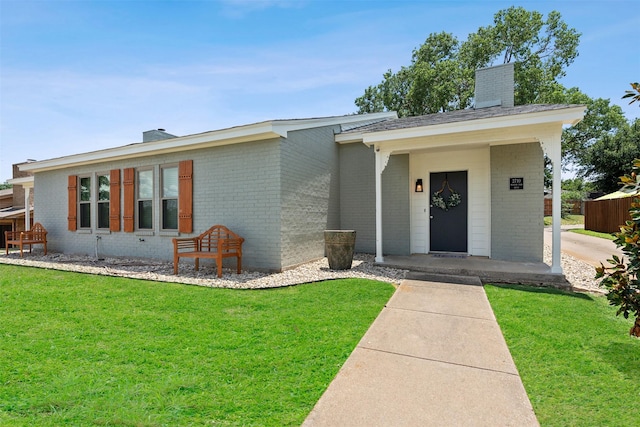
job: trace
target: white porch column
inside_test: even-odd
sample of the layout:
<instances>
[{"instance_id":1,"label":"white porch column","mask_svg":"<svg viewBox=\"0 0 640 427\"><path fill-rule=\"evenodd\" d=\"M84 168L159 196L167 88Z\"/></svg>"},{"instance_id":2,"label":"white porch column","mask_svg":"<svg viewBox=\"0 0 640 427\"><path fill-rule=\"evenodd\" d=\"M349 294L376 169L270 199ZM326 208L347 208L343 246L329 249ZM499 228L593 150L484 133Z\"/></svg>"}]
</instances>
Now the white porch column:
<instances>
[{"instance_id":1,"label":"white porch column","mask_svg":"<svg viewBox=\"0 0 640 427\"><path fill-rule=\"evenodd\" d=\"M376 203L376 253L375 262L384 262L382 242L382 174L387 165L391 152L380 151L380 146L375 146L375 181Z\"/></svg>"},{"instance_id":2,"label":"white porch column","mask_svg":"<svg viewBox=\"0 0 640 427\"><path fill-rule=\"evenodd\" d=\"M552 260L551 273L562 274L561 259L561 174L562 170L561 159L561 130L560 132L549 135L540 140L545 152L552 162L553 171L552 190Z\"/></svg>"},{"instance_id":3,"label":"white porch column","mask_svg":"<svg viewBox=\"0 0 640 427\"><path fill-rule=\"evenodd\" d=\"M30 207L29 203L30 195L30 191L31 187L26 185L23 186L24 190L24 195L25 217L25 230L30 230Z\"/></svg>"}]
</instances>

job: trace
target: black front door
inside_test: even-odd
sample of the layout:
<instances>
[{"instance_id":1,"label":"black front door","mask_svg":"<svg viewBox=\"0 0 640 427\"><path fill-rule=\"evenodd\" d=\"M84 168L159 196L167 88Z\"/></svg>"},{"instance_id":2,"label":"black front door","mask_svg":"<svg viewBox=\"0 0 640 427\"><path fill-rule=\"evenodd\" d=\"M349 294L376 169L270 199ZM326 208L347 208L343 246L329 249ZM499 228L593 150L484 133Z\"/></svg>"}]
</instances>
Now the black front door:
<instances>
[{"instance_id":1,"label":"black front door","mask_svg":"<svg viewBox=\"0 0 640 427\"><path fill-rule=\"evenodd\" d=\"M468 249L467 242L467 213L468 209L467 178L467 171L430 173L430 252L461 252L466 253Z\"/></svg>"}]
</instances>

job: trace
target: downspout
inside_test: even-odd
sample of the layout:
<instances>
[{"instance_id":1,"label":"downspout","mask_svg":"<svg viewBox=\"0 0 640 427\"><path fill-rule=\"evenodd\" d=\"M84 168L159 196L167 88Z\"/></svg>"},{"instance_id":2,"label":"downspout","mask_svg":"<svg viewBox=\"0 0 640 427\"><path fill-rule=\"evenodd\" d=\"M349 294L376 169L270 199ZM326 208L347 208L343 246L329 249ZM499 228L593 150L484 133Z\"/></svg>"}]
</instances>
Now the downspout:
<instances>
[{"instance_id":1,"label":"downspout","mask_svg":"<svg viewBox=\"0 0 640 427\"><path fill-rule=\"evenodd\" d=\"M101 236L97 235L99 236L96 236L95 249L95 257L97 260L100 259L99 256L98 244L101 239Z\"/></svg>"}]
</instances>

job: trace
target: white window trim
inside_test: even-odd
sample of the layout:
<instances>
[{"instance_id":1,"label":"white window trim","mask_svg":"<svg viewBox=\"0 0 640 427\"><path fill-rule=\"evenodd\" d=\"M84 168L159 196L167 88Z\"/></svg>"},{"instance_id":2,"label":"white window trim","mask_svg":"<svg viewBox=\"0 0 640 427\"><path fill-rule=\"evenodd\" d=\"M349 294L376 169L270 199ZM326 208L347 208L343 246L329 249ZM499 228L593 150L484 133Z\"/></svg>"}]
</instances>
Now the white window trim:
<instances>
[{"instance_id":1,"label":"white window trim","mask_svg":"<svg viewBox=\"0 0 640 427\"><path fill-rule=\"evenodd\" d=\"M93 185L91 181L94 181L94 177L93 174L83 174L77 176L77 230L91 231L93 227L93 216L92 211L94 211L93 207L94 195L94 190ZM81 181L86 178L90 179L89 188L90 196L88 201L82 201L82 188ZM89 205L89 219L90 223L88 227L86 226L82 226L82 205Z\"/></svg>"},{"instance_id":2,"label":"white window trim","mask_svg":"<svg viewBox=\"0 0 640 427\"><path fill-rule=\"evenodd\" d=\"M138 233L152 233L155 229L157 211L156 207L157 203L157 173L156 168L152 166L135 168L135 231ZM140 185L139 176L140 172L145 172L149 170L152 174L151 182L152 182L152 198L139 198L140 190ZM151 228L140 228L140 216L139 201L151 200L151 207L152 211L151 220L152 221Z\"/></svg>"},{"instance_id":3,"label":"white window trim","mask_svg":"<svg viewBox=\"0 0 640 427\"><path fill-rule=\"evenodd\" d=\"M95 201L95 227L91 227L101 232L110 230L110 210L109 211L107 217L107 227L99 227L99 205L102 203L107 203L110 208L111 199L110 176L110 172L97 172L94 179L95 183L95 197L93 197ZM99 179L100 176L106 176L109 181L109 200L105 202L99 200L99 186L100 188Z\"/></svg>"},{"instance_id":4,"label":"white window trim","mask_svg":"<svg viewBox=\"0 0 640 427\"><path fill-rule=\"evenodd\" d=\"M179 227L178 222L179 216L177 211L176 214L176 229L167 229L163 228L164 219L163 202L165 200L176 200L176 206L179 202L179 175L178 175L176 184L178 187L178 194L174 197L163 197L164 183L163 178L164 180L163 169L176 169L176 174L178 174L179 168L178 163L171 163L169 164L161 165L159 169L159 183L158 187L159 193L158 202L159 224L159 229L164 233L169 233L178 232Z\"/></svg>"}]
</instances>

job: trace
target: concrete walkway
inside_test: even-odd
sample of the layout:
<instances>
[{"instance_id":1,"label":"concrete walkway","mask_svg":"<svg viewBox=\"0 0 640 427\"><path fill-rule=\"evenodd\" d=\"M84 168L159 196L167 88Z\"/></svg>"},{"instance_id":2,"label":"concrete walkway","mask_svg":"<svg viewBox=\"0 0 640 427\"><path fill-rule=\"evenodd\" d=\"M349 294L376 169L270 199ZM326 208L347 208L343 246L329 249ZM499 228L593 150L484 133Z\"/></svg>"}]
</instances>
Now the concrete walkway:
<instances>
[{"instance_id":1,"label":"concrete walkway","mask_svg":"<svg viewBox=\"0 0 640 427\"><path fill-rule=\"evenodd\" d=\"M362 339L305 421L305 426L538 426L537 421L517 371L479 279L475 279L473 284L457 284L410 280L404 281Z\"/></svg>"},{"instance_id":2,"label":"concrete walkway","mask_svg":"<svg viewBox=\"0 0 640 427\"><path fill-rule=\"evenodd\" d=\"M622 257L622 252L618 249L613 241L605 239L572 232L570 230L576 228L585 228L580 225L578 226L561 226L561 250L565 253L590 264L595 267L599 267L601 262L607 266L606 260L611 258L612 253ZM544 234L544 243L551 246L552 236L552 232L551 227L545 227Z\"/></svg>"}]
</instances>

